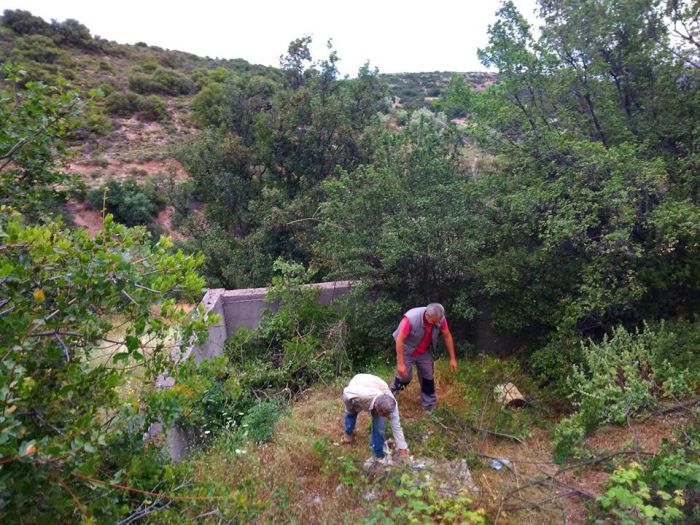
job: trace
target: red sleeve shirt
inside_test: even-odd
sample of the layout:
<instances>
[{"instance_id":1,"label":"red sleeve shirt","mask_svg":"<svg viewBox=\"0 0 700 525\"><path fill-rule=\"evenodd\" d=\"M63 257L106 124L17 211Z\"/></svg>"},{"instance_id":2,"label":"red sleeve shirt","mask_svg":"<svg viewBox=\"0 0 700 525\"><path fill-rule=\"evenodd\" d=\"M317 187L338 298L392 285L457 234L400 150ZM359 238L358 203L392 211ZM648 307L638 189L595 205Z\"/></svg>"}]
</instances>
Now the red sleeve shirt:
<instances>
[{"instance_id":1,"label":"red sleeve shirt","mask_svg":"<svg viewBox=\"0 0 700 525\"><path fill-rule=\"evenodd\" d=\"M410 355L419 355L425 352L429 347L431 340L432 330L434 325L428 323L425 327L424 335L414 352ZM409 335L411 327L410 323L407 317L404 316L399 327L399 332L405 336ZM444 317L440 326L440 330L444 330L448 327L446 319Z\"/></svg>"}]
</instances>

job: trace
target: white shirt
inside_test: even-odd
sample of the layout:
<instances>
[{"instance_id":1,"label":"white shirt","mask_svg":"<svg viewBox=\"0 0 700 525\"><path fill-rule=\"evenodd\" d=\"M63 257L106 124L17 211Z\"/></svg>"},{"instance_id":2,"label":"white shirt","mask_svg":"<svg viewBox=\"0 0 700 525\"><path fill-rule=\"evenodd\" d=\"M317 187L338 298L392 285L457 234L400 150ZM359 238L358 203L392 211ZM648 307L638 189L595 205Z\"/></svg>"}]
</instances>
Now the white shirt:
<instances>
[{"instance_id":1,"label":"white shirt","mask_svg":"<svg viewBox=\"0 0 700 525\"><path fill-rule=\"evenodd\" d=\"M370 374L359 374L354 376L343 392L343 401L350 412L356 413L362 410L371 411L378 396L384 394L388 395L395 399L387 383L380 378ZM389 421L396 445L399 450L408 449L400 422L400 418L398 408L398 402L389 416Z\"/></svg>"}]
</instances>

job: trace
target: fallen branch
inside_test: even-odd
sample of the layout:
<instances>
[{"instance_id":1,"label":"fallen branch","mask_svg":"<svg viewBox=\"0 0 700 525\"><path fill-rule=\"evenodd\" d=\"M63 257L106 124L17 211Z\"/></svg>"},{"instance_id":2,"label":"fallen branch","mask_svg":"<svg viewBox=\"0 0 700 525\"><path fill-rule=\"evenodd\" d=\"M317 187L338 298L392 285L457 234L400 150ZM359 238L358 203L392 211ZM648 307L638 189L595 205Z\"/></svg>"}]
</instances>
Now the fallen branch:
<instances>
[{"instance_id":1,"label":"fallen branch","mask_svg":"<svg viewBox=\"0 0 700 525\"><path fill-rule=\"evenodd\" d=\"M517 442L521 444L525 444L524 441L516 436L483 428L478 429L473 426L469 426L470 429L475 432L481 432L498 437L509 439Z\"/></svg>"},{"instance_id":2,"label":"fallen branch","mask_svg":"<svg viewBox=\"0 0 700 525\"><path fill-rule=\"evenodd\" d=\"M691 399L670 406L662 409L657 410L651 413L639 421L645 421L650 418L659 415L663 415L668 413L685 409L700 403L700 397Z\"/></svg>"},{"instance_id":3,"label":"fallen branch","mask_svg":"<svg viewBox=\"0 0 700 525\"><path fill-rule=\"evenodd\" d=\"M128 486L109 482L101 480L74 471L70 473L75 477L85 481L118 489L145 495L172 500L193 501L222 500L228 499L229 496L180 496L143 490Z\"/></svg>"},{"instance_id":4,"label":"fallen branch","mask_svg":"<svg viewBox=\"0 0 700 525\"><path fill-rule=\"evenodd\" d=\"M514 495L526 488L543 484L543 483L552 482L565 485L573 491L575 487L568 487L565 483L555 478L560 475L568 471L595 464L601 463L618 456L627 455L653 455L652 453L648 453L631 450L625 450L607 454L560 468L553 474L548 474L539 478L535 478L526 484L512 490L507 493L502 497L496 517L493 525L497 525L501 514L503 510L505 501L509 499ZM586 492L586 497L596 497Z\"/></svg>"}]
</instances>

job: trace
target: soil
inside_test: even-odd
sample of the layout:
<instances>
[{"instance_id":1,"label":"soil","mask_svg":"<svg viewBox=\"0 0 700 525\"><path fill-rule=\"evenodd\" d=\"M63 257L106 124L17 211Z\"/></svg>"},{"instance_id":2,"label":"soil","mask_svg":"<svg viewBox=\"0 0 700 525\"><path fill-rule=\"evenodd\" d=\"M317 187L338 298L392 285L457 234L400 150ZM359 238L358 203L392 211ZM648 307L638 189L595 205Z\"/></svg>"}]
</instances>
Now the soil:
<instances>
[{"instance_id":1,"label":"soil","mask_svg":"<svg viewBox=\"0 0 700 525\"><path fill-rule=\"evenodd\" d=\"M71 201L67 205L67 211L72 217L74 226L87 229L90 235L93 236L103 230L103 223L102 216L98 212L87 207L86 203Z\"/></svg>"}]
</instances>

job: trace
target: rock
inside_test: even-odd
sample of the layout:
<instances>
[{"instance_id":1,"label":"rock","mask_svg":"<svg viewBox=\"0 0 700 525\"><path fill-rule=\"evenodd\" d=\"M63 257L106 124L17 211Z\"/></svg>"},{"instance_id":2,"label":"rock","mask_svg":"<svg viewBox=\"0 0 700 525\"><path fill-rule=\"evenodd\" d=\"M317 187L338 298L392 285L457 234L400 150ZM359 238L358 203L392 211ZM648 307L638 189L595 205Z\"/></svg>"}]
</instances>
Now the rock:
<instances>
[{"instance_id":1,"label":"rock","mask_svg":"<svg viewBox=\"0 0 700 525\"><path fill-rule=\"evenodd\" d=\"M364 493L362 496L365 501L374 501L378 499L378 495L376 491L375 490L371 490L369 491Z\"/></svg>"},{"instance_id":2,"label":"rock","mask_svg":"<svg viewBox=\"0 0 700 525\"><path fill-rule=\"evenodd\" d=\"M376 481L382 481L392 477L399 477L408 471L412 472L411 477L415 486L431 481L442 496L449 497L455 497L466 491L470 493L477 493L481 490L474 482L466 460L440 461L424 458L409 458L403 459L393 458L378 459L372 457L365 461L363 469L366 475Z\"/></svg>"},{"instance_id":3,"label":"rock","mask_svg":"<svg viewBox=\"0 0 700 525\"><path fill-rule=\"evenodd\" d=\"M494 395L497 401L504 406L509 407L521 407L526 404L526 400L515 385L513 383L510 382L494 387Z\"/></svg>"}]
</instances>

